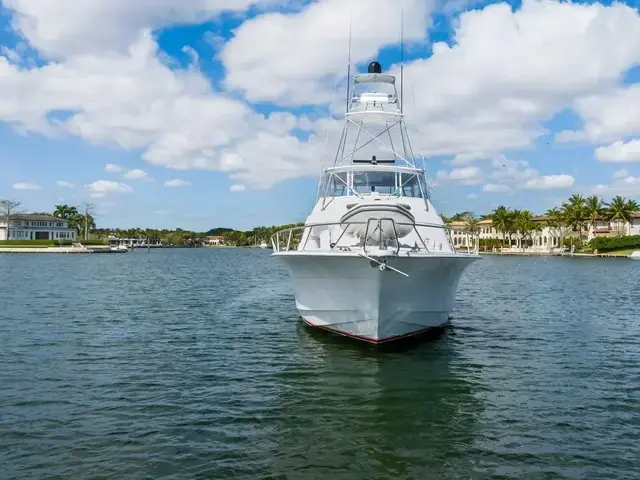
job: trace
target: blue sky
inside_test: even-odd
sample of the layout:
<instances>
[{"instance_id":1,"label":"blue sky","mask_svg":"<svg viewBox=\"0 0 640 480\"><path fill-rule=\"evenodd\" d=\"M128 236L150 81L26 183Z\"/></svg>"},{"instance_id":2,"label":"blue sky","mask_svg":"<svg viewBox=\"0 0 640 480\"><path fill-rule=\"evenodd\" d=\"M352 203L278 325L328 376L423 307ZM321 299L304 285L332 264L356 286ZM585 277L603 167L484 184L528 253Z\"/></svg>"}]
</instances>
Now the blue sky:
<instances>
[{"instance_id":1,"label":"blue sky","mask_svg":"<svg viewBox=\"0 0 640 480\"><path fill-rule=\"evenodd\" d=\"M207 229L222 226L241 228L303 221L314 204L326 128L333 132L340 120L326 121L336 81L343 96L349 9L354 19L353 62L362 70L373 58L390 67L398 62L400 3L405 3L406 71L407 118L415 147L424 144L436 208L447 215L464 210L486 213L500 204L542 212L576 192L609 198L617 194L640 199L640 100L640 16L637 5L606 2L558 2L544 0L504 3L459 1L440 3L424 0L318 0L311 2L239 1L234 11L224 10L226 2L206 2L98 0L77 11L65 10L66 1L52 0L43 6L24 0L0 0L0 198L18 199L30 211L50 211L56 203L78 204L88 200L96 205L99 226ZM397 19L382 24L380 18Z\"/></svg>"}]
</instances>

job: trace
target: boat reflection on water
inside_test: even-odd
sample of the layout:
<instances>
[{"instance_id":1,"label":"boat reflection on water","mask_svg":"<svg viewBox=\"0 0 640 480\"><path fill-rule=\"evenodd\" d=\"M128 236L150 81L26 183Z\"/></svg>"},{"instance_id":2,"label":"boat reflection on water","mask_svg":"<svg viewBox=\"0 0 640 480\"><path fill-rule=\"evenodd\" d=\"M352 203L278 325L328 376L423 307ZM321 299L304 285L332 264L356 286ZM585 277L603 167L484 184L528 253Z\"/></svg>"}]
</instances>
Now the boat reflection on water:
<instances>
[{"instance_id":1,"label":"boat reflection on water","mask_svg":"<svg viewBox=\"0 0 640 480\"><path fill-rule=\"evenodd\" d=\"M291 475L298 473L304 478L464 478L474 469L467 451L473 447L477 419L484 408L475 391L480 387L469 380L478 374L460 357L454 335L447 328L438 340L391 345L385 350L350 341L340 336L323 334L301 324L297 331L301 351L306 351L306 375L282 373L281 407L288 413L281 421L273 440L277 445L273 466L274 474Z\"/></svg>"}]
</instances>

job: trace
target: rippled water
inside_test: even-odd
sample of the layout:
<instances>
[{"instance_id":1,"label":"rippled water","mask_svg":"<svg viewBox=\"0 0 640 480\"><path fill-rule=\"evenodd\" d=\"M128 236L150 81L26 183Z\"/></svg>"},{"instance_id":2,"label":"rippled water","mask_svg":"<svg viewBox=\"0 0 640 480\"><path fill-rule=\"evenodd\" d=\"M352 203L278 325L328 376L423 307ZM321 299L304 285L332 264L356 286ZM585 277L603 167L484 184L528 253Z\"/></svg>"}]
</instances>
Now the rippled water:
<instances>
[{"instance_id":1,"label":"rippled water","mask_svg":"<svg viewBox=\"0 0 640 480\"><path fill-rule=\"evenodd\" d=\"M124 255L0 255L0 478L106 478L405 479L482 478L592 478L623 479L640 478L640 262L604 259L516 258L487 257L471 266L462 280L451 327L438 338L399 347L373 348L304 327L297 319L287 271L264 250L200 249L142 251Z\"/></svg>"}]
</instances>

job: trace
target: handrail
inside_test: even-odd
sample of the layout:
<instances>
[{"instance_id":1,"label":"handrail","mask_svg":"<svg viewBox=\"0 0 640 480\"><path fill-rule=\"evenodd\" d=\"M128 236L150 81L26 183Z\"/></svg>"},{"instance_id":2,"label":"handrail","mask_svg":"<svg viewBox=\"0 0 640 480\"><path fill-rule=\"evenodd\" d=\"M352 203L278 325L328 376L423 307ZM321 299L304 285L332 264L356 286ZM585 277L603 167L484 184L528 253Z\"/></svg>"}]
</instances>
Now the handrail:
<instances>
[{"instance_id":1,"label":"handrail","mask_svg":"<svg viewBox=\"0 0 640 480\"><path fill-rule=\"evenodd\" d=\"M281 230L272 235L271 244L274 252L286 252L291 250L340 251L352 251L351 247L362 248L365 252L369 239L368 226L371 221L377 222L377 227L374 227L374 232L380 230L379 240L382 245L382 222L391 222L394 234L390 240L391 244L395 243L394 250L396 254L400 251L401 247L398 235L398 227L411 227L417 238L414 245L409 251L442 251L443 245L441 241L426 238L420 233L419 228L431 228L440 229L446 232L445 236L448 246L452 253L458 253L452 237L453 229L445 225L426 223L417 223L397 222L388 218L380 218L378 219L370 219L364 222L317 222ZM322 227L337 227L342 227L335 241L330 237L328 248L322 249L307 248L307 245L315 228ZM363 245L339 245L345 234L352 226L366 226L365 234L362 239ZM467 232L466 253L471 254L479 254L479 243L480 237L478 233ZM300 250L299 246L303 239L304 243ZM308 228L309 230L305 238L305 232ZM406 244L403 248L409 248ZM418 240L422 246L418 245Z\"/></svg>"}]
</instances>

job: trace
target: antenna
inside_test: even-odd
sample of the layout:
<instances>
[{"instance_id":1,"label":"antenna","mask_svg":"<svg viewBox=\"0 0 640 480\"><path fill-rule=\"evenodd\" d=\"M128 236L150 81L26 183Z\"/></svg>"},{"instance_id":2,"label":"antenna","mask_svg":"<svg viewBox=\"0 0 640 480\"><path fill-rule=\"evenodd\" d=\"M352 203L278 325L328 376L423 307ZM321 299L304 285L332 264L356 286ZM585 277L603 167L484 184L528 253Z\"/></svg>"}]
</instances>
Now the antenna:
<instances>
[{"instance_id":1,"label":"antenna","mask_svg":"<svg viewBox=\"0 0 640 480\"><path fill-rule=\"evenodd\" d=\"M349 36L348 59L348 64L347 87L346 111L349 112L350 98L350 79L351 59L351 55L352 33L352 24L351 9L349 15Z\"/></svg>"},{"instance_id":2,"label":"antenna","mask_svg":"<svg viewBox=\"0 0 640 480\"><path fill-rule=\"evenodd\" d=\"M401 96L400 103L400 112L403 113L404 97L403 91L404 87L403 73L404 67L404 9L402 9L401 20L401 73L400 86L401 90L400 95Z\"/></svg>"}]
</instances>

